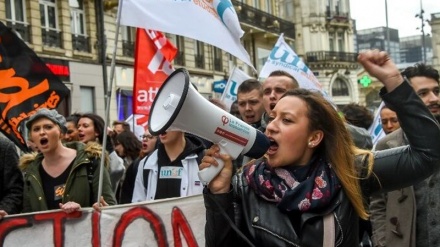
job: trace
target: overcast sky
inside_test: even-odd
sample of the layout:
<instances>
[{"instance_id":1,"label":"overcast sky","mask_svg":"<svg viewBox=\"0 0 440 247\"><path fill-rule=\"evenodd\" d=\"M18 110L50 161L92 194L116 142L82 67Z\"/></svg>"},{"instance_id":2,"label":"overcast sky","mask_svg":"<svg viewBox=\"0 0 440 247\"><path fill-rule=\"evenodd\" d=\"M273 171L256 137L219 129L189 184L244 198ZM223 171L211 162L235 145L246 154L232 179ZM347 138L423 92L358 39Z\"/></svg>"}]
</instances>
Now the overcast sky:
<instances>
[{"instance_id":1,"label":"overcast sky","mask_svg":"<svg viewBox=\"0 0 440 247\"><path fill-rule=\"evenodd\" d=\"M417 27L421 28L421 19L414 16L420 13L420 0L387 0L388 12L388 26L399 30L399 36L404 37L414 35L420 35L421 31L416 29ZM358 30L382 26L386 26L385 0L350 0L351 18L356 20L356 25ZM431 19L431 13L440 13L440 0L422 0L422 4L424 12L424 19ZM424 30L426 34L431 32L430 26L426 22Z\"/></svg>"}]
</instances>

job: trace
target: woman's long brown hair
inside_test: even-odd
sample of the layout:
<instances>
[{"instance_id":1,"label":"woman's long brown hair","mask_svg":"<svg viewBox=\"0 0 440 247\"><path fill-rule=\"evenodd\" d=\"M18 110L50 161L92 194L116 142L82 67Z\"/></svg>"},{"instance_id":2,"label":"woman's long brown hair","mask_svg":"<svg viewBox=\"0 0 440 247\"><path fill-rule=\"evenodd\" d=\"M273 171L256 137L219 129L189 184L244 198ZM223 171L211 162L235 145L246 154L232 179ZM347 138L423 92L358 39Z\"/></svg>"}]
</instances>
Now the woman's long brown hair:
<instances>
[{"instance_id":1,"label":"woman's long brown hair","mask_svg":"<svg viewBox=\"0 0 440 247\"><path fill-rule=\"evenodd\" d=\"M340 181L344 190L358 215L363 219L367 219L368 215L363 202L363 198L360 186L358 172L355 167L355 155L362 153L372 158L371 152L365 150L361 151L354 146L352 139L343 121L335 109L320 93L311 91L304 89L295 89L287 91L283 97L289 97L293 96L302 99L306 104L308 108L309 127L310 131L317 130L323 131L324 135L323 139L314 152L319 152L324 155L327 161L331 163L332 167Z\"/></svg>"}]
</instances>

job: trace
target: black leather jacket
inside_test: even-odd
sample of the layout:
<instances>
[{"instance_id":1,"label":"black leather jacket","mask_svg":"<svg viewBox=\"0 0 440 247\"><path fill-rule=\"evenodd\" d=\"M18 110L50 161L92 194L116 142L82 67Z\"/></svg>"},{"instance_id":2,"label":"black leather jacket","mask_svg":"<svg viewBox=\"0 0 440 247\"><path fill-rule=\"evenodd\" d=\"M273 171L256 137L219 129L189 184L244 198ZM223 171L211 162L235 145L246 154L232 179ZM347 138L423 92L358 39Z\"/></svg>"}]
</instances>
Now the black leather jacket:
<instances>
[{"instance_id":1,"label":"black leather jacket","mask_svg":"<svg viewBox=\"0 0 440 247\"><path fill-rule=\"evenodd\" d=\"M241 231L255 246L322 246L323 240L323 225L322 216L329 213L333 213L335 220L335 246L345 246L350 247L358 245L358 216L350 202L342 190L328 208L319 213L305 213L301 215L301 227L299 232L295 231L288 216L277 209L276 204L264 200L257 196L247 185L241 173L237 173L234 178L231 193L213 195L206 189L204 195L205 201L207 222L205 228L206 246L247 246L231 227L232 220ZM440 130L438 124L432 115L407 83L403 83L391 93L386 93L383 88L380 94L388 106L397 113L403 129L407 135L410 145L398 148L374 152L374 160L373 175L366 177L366 158L356 157L356 163L360 176L365 178L359 180L364 198L368 198L373 193L393 190L419 182L434 172L440 164ZM227 214L231 222L222 213L222 212Z\"/></svg>"}]
</instances>

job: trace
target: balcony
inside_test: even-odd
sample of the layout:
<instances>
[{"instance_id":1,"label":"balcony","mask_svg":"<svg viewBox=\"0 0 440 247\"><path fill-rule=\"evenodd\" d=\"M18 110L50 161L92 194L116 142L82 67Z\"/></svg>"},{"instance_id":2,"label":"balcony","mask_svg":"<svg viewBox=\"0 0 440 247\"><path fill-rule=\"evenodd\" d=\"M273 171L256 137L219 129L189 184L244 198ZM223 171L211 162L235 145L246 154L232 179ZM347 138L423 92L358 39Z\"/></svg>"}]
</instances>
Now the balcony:
<instances>
[{"instance_id":1,"label":"balcony","mask_svg":"<svg viewBox=\"0 0 440 247\"><path fill-rule=\"evenodd\" d=\"M337 52L335 51L319 51L315 52L307 52L306 54L306 58L308 63L315 62L343 62L356 63L357 59L358 53Z\"/></svg>"},{"instance_id":2,"label":"balcony","mask_svg":"<svg viewBox=\"0 0 440 247\"><path fill-rule=\"evenodd\" d=\"M46 46L53 47L57 47L62 48L62 40L61 31L53 30L42 29L42 40L44 45Z\"/></svg>"},{"instance_id":3,"label":"balcony","mask_svg":"<svg viewBox=\"0 0 440 247\"><path fill-rule=\"evenodd\" d=\"M353 70L351 69L356 69L360 66L358 65L357 60L358 53L339 52L333 51L318 51L314 52L306 52L306 62L310 69L314 70L315 69L332 69L343 68Z\"/></svg>"},{"instance_id":4,"label":"balcony","mask_svg":"<svg viewBox=\"0 0 440 247\"><path fill-rule=\"evenodd\" d=\"M134 43L133 41L123 40L122 43L122 47L123 55L129 57L134 57Z\"/></svg>"},{"instance_id":5,"label":"balcony","mask_svg":"<svg viewBox=\"0 0 440 247\"><path fill-rule=\"evenodd\" d=\"M294 23L285 20L277 17L268 13L255 8L237 0L232 0L232 2L235 7L240 22L244 23L248 25L256 27L272 33L279 34L284 33L284 36L295 40L295 27Z\"/></svg>"},{"instance_id":6,"label":"balcony","mask_svg":"<svg viewBox=\"0 0 440 247\"><path fill-rule=\"evenodd\" d=\"M7 27L11 28L14 31L19 35L22 40L29 43L30 41L30 27L28 24L16 22L15 21L7 20Z\"/></svg>"},{"instance_id":7,"label":"balcony","mask_svg":"<svg viewBox=\"0 0 440 247\"><path fill-rule=\"evenodd\" d=\"M205 67L204 55L195 55L195 67L197 68L204 69Z\"/></svg>"},{"instance_id":8,"label":"balcony","mask_svg":"<svg viewBox=\"0 0 440 247\"><path fill-rule=\"evenodd\" d=\"M88 37L82 35L78 35L72 34L72 45L74 50L85 52L90 52L89 39Z\"/></svg>"}]
</instances>

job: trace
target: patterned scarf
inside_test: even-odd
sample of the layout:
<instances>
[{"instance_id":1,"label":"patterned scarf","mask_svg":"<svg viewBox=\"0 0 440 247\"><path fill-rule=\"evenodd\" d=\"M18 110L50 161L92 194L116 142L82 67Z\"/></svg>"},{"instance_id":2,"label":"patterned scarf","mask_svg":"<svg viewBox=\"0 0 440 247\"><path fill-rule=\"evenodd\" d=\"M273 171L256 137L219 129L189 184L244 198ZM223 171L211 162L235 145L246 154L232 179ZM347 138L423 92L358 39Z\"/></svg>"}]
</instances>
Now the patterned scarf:
<instances>
[{"instance_id":1,"label":"patterned scarf","mask_svg":"<svg viewBox=\"0 0 440 247\"><path fill-rule=\"evenodd\" d=\"M255 192L260 197L268 201L277 202L277 207L286 212L294 211L301 212L316 211L326 207L338 193L341 188L339 180L333 170L330 163L326 162L321 158L314 158L307 166L301 167L297 167L291 170L287 167L273 168L264 161L247 166L244 170L244 175L249 185Z\"/></svg>"}]
</instances>

